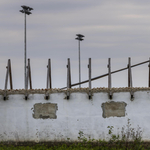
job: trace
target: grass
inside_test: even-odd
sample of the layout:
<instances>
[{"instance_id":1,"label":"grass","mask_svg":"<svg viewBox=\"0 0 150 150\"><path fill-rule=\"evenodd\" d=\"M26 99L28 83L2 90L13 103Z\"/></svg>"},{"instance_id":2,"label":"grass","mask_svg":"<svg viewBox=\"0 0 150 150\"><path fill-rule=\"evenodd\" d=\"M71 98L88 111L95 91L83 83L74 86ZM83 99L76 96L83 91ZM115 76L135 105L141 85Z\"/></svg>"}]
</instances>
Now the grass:
<instances>
[{"instance_id":1,"label":"grass","mask_svg":"<svg viewBox=\"0 0 150 150\"><path fill-rule=\"evenodd\" d=\"M65 144L54 146L41 145L27 146L14 146L0 145L0 150L150 150L150 147L146 146L142 144L139 145L139 143L137 146L135 145L136 143L129 144L127 148L125 144L122 144L124 143L117 145L119 144L111 144L107 142L105 143L102 143L104 142L98 144L98 143L93 145L92 143L89 143L85 145L85 143L69 144L71 145Z\"/></svg>"}]
</instances>

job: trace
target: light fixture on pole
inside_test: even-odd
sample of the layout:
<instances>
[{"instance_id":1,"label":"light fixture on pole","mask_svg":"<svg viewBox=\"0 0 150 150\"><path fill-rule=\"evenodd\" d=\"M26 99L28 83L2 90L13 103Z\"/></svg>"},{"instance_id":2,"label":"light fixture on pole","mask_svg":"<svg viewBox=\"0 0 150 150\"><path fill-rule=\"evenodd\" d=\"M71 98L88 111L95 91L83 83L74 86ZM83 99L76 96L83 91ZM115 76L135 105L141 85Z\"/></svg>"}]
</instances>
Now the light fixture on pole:
<instances>
[{"instance_id":1,"label":"light fixture on pole","mask_svg":"<svg viewBox=\"0 0 150 150\"><path fill-rule=\"evenodd\" d=\"M74 39L78 40L79 54L79 83L82 81L81 80L81 73L80 60L80 41L85 40L83 39L84 35L78 34L76 34L77 38ZM80 83L79 86L79 88L81 88L81 84Z\"/></svg>"},{"instance_id":2,"label":"light fixture on pole","mask_svg":"<svg viewBox=\"0 0 150 150\"><path fill-rule=\"evenodd\" d=\"M24 29L25 27L24 34L24 75L25 85L25 89L27 89L27 84L26 79L27 81L26 77L27 73L26 75L26 58L27 54L26 49L26 13L28 15L32 14L31 11L32 10L34 9L28 6L22 5L24 6L20 6L22 7L22 11L21 9L20 12L25 14L25 22Z\"/></svg>"}]
</instances>

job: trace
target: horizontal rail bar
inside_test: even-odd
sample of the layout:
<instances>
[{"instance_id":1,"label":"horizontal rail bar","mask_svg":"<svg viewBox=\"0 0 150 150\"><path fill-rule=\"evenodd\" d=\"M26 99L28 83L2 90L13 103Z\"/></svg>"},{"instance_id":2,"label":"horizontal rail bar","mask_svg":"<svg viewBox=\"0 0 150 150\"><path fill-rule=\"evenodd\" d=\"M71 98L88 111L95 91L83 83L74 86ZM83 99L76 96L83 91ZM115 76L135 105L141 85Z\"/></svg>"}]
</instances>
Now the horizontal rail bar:
<instances>
[{"instance_id":1,"label":"horizontal rail bar","mask_svg":"<svg viewBox=\"0 0 150 150\"><path fill-rule=\"evenodd\" d=\"M91 81L98 79L103 77L108 76L108 73L105 74L92 78ZM134 67L144 64L150 62L150 60L146 61L130 66L132 67L130 68ZM84 80L86 81L83 81L79 83L72 84L71 87L81 84L83 84L89 82L89 80ZM128 69L128 67L126 67L112 72L110 73L112 74L122 71ZM60 88L63 89L68 88L66 87L62 87L64 88Z\"/></svg>"}]
</instances>

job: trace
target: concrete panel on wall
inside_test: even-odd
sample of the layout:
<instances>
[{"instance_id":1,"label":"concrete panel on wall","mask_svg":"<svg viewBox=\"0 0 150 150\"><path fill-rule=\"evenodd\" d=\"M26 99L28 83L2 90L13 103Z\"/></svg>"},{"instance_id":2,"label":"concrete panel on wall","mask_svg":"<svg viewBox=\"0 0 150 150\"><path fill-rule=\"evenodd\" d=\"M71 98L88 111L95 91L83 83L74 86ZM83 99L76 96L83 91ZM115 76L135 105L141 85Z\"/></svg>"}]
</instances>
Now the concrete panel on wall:
<instances>
[{"instance_id":1,"label":"concrete panel on wall","mask_svg":"<svg viewBox=\"0 0 150 150\"><path fill-rule=\"evenodd\" d=\"M34 106L34 112L33 117L36 119L41 119L39 118L44 119L48 119L48 118L52 119L56 119L57 118L56 114L57 108L57 104L51 103L43 103L45 104L40 103L36 103Z\"/></svg>"},{"instance_id":2,"label":"concrete panel on wall","mask_svg":"<svg viewBox=\"0 0 150 150\"><path fill-rule=\"evenodd\" d=\"M118 102L110 101L112 102L107 102L102 104L103 113L103 117L105 118L112 117L116 117L114 116L119 117L124 117L125 115L125 111L126 103L124 102Z\"/></svg>"}]
</instances>

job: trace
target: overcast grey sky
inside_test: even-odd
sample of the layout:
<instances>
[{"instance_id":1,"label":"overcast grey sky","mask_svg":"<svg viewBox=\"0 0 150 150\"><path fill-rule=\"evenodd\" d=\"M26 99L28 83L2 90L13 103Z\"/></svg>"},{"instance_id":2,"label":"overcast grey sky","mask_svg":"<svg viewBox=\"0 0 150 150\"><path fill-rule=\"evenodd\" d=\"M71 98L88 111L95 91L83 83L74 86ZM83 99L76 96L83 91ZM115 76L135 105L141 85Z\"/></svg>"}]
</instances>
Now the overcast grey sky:
<instances>
[{"instance_id":1,"label":"overcast grey sky","mask_svg":"<svg viewBox=\"0 0 150 150\"><path fill-rule=\"evenodd\" d=\"M51 58L52 68L52 87L59 88L66 86L67 78L67 69L66 71L67 58L70 58L71 62L72 83L78 82L78 43L75 39L78 33L85 35L85 40L81 42L81 76L82 80L88 79L88 70L87 66L88 62L88 58L92 58L92 78L108 72L107 64L109 56L112 61L112 71L118 69L127 67L128 57L132 58L132 64L138 63L149 59L150 45L150 0L77 0L73 1L69 0L12 0L14 1L6 0L0 0L0 32L1 30L0 39L0 67L1 71L0 78L0 88L3 89L4 87L7 60L11 58L14 89L24 88L24 15L18 11L22 9L20 5L25 5L33 7L32 15L27 16L27 55L31 60L31 65L33 88L46 88L46 77L47 71L46 69L48 58ZM148 83L148 64L147 64L137 67L132 70L133 78L133 86L147 87ZM112 87L127 87L127 70L112 76ZM92 87L107 87L107 76L105 78L92 82ZM81 87L88 87L87 83Z\"/></svg>"}]
</instances>

